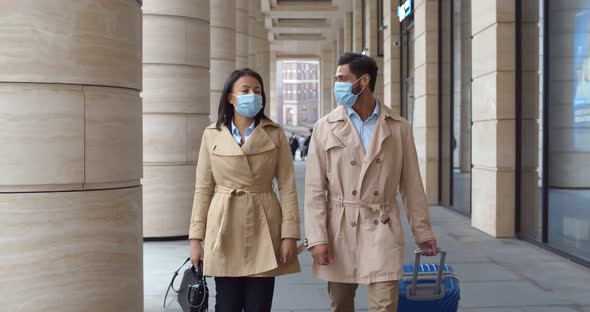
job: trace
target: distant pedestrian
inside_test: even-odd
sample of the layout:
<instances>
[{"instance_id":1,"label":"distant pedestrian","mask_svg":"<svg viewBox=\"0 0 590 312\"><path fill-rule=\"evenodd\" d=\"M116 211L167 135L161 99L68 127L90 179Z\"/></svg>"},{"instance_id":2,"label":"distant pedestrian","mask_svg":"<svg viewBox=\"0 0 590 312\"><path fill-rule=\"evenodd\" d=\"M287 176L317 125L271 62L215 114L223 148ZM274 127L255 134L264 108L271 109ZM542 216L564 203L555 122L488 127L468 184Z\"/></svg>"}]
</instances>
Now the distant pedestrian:
<instances>
[{"instance_id":1,"label":"distant pedestrian","mask_svg":"<svg viewBox=\"0 0 590 312\"><path fill-rule=\"evenodd\" d=\"M301 160L304 160L304 148L305 138L304 136L300 136L298 139L300 155Z\"/></svg>"},{"instance_id":2,"label":"distant pedestrian","mask_svg":"<svg viewBox=\"0 0 590 312\"><path fill-rule=\"evenodd\" d=\"M313 129L310 129L309 132L309 134L305 139L303 146L303 157L306 158L308 158L307 157L309 146L313 132Z\"/></svg>"},{"instance_id":3,"label":"distant pedestrian","mask_svg":"<svg viewBox=\"0 0 590 312\"><path fill-rule=\"evenodd\" d=\"M290 138L289 143L293 160L295 160L295 158L296 152L299 147L299 142L296 135L295 136L294 132Z\"/></svg>"}]
</instances>

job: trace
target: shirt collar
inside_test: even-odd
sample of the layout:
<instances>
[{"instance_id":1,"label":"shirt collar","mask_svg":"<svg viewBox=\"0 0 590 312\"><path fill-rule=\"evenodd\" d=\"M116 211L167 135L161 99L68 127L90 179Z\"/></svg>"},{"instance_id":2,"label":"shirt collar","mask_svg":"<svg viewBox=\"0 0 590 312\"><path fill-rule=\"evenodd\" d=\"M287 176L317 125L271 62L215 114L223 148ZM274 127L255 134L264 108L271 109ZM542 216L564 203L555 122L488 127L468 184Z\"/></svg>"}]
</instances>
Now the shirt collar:
<instances>
[{"instance_id":1,"label":"shirt collar","mask_svg":"<svg viewBox=\"0 0 590 312\"><path fill-rule=\"evenodd\" d=\"M235 124L232 118L231 125L231 131L233 135L240 136L239 131L235 125ZM250 135L253 131L254 130L256 121L253 121L246 131L246 135Z\"/></svg>"},{"instance_id":2,"label":"shirt collar","mask_svg":"<svg viewBox=\"0 0 590 312\"><path fill-rule=\"evenodd\" d=\"M381 110L380 107L379 103L376 99L375 101L375 108L372 114L367 120L374 118L379 116ZM360 118L360 117L356 111L351 107L349 107L347 108L348 116L351 117L355 115Z\"/></svg>"}]
</instances>

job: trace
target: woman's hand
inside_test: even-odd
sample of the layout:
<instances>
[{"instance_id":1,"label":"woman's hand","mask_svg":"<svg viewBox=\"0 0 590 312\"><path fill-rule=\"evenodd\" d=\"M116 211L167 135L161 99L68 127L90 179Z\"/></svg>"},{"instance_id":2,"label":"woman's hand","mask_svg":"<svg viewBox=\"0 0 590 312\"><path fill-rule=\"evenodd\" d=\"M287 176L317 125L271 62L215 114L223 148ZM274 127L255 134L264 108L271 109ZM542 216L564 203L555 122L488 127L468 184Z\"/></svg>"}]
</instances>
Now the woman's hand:
<instances>
[{"instance_id":1,"label":"woman's hand","mask_svg":"<svg viewBox=\"0 0 590 312\"><path fill-rule=\"evenodd\" d=\"M196 267L197 267L199 260L202 260L204 256L204 252L201 244L201 240L194 239L190 239L190 259L192 264Z\"/></svg>"},{"instance_id":2,"label":"woman's hand","mask_svg":"<svg viewBox=\"0 0 590 312\"><path fill-rule=\"evenodd\" d=\"M283 239L281 243L280 254L280 264L287 264L293 262L297 256L297 251L296 240L294 239Z\"/></svg>"}]
</instances>

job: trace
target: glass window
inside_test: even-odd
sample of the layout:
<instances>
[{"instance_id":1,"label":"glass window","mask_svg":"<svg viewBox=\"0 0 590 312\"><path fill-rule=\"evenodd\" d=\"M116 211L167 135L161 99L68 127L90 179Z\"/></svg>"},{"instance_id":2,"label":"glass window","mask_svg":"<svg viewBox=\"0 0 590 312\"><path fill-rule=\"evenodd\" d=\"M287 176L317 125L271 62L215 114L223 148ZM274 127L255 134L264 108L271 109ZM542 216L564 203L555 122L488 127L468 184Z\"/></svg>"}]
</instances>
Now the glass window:
<instances>
[{"instance_id":1,"label":"glass window","mask_svg":"<svg viewBox=\"0 0 590 312\"><path fill-rule=\"evenodd\" d=\"M548 141L548 217L549 221L548 236L550 244L565 251L590 260L590 3L586 1L547 1L548 11L549 32L546 36L550 47L560 47L548 49L549 72L546 78L548 85L547 121Z\"/></svg>"},{"instance_id":2,"label":"glass window","mask_svg":"<svg viewBox=\"0 0 590 312\"><path fill-rule=\"evenodd\" d=\"M518 108L519 153L519 221L517 229L521 236L537 240L586 261L590 260L590 3L586 1L532 1L522 1L519 19L520 48L519 79L521 94Z\"/></svg>"}]
</instances>

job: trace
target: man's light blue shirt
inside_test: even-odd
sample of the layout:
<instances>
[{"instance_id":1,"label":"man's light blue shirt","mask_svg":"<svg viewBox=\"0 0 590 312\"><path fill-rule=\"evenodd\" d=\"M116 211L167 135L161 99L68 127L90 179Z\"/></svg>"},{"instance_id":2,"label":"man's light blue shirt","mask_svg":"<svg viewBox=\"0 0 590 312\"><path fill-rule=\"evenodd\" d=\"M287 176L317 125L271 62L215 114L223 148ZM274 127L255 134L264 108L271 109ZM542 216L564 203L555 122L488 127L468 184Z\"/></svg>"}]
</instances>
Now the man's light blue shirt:
<instances>
[{"instance_id":1,"label":"man's light blue shirt","mask_svg":"<svg viewBox=\"0 0 590 312\"><path fill-rule=\"evenodd\" d=\"M237 144L241 146L241 139L242 141L239 131L235 125L234 121L232 119L231 126L231 132ZM254 130L255 126L255 121L247 128L246 133L244 140L244 145L246 142L249 138Z\"/></svg>"},{"instance_id":2,"label":"man's light blue shirt","mask_svg":"<svg viewBox=\"0 0 590 312\"><path fill-rule=\"evenodd\" d=\"M365 151L366 152L368 148L372 138L375 128L377 122L380 114L380 107L379 103L375 100L375 108L372 115L363 122L360 117L355 110L351 107L347 109L350 121L352 122L358 133Z\"/></svg>"}]
</instances>

